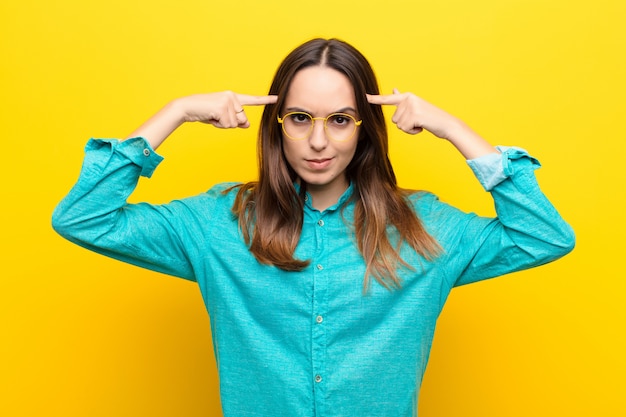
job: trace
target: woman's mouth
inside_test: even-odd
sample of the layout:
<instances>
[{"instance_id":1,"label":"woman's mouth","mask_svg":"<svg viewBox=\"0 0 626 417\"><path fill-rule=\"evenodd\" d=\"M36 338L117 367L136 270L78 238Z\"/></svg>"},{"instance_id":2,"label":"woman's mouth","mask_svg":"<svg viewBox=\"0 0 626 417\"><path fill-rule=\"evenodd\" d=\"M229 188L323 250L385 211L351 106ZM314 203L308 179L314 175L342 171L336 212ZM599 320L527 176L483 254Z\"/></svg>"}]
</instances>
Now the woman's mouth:
<instances>
[{"instance_id":1,"label":"woman's mouth","mask_svg":"<svg viewBox=\"0 0 626 417\"><path fill-rule=\"evenodd\" d=\"M309 167L316 170L323 169L329 166L332 161L333 158L316 158L314 159L306 159L306 161Z\"/></svg>"}]
</instances>

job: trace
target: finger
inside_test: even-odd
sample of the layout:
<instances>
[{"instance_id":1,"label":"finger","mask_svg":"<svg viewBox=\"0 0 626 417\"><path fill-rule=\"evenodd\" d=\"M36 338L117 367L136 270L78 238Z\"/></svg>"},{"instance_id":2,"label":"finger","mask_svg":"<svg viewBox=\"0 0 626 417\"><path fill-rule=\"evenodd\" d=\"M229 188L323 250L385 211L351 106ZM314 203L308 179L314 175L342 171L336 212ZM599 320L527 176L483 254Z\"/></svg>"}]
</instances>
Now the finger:
<instances>
[{"instance_id":1,"label":"finger","mask_svg":"<svg viewBox=\"0 0 626 417\"><path fill-rule=\"evenodd\" d=\"M367 94L366 96L369 103L379 105L398 105L401 101L400 97L396 94L388 95L373 95Z\"/></svg>"},{"instance_id":2,"label":"finger","mask_svg":"<svg viewBox=\"0 0 626 417\"><path fill-rule=\"evenodd\" d=\"M403 100L404 96L397 88L394 88L392 94L388 95L376 95L366 94L367 99L370 104L386 105L397 105Z\"/></svg>"},{"instance_id":3,"label":"finger","mask_svg":"<svg viewBox=\"0 0 626 417\"><path fill-rule=\"evenodd\" d=\"M391 120L394 123L402 130L405 130L400 127L400 123L402 119L402 117L406 111L406 106L402 106L398 105L401 103L398 103L396 110L393 115ZM399 98L400 93L398 89L397 88L393 88L391 97L394 97Z\"/></svg>"},{"instance_id":4,"label":"finger","mask_svg":"<svg viewBox=\"0 0 626 417\"><path fill-rule=\"evenodd\" d=\"M229 106L224 113L222 119L221 117L220 122L224 128L234 128L238 126L238 122L237 113L238 110L242 110L242 106L235 102L233 107Z\"/></svg>"},{"instance_id":5,"label":"finger","mask_svg":"<svg viewBox=\"0 0 626 417\"><path fill-rule=\"evenodd\" d=\"M401 119L397 122L395 122L398 129L408 134L414 135L419 133L423 131L423 129L419 123L411 119L407 118Z\"/></svg>"},{"instance_id":6,"label":"finger","mask_svg":"<svg viewBox=\"0 0 626 417\"><path fill-rule=\"evenodd\" d=\"M418 134L423 131L423 129L419 124L414 121L407 120L399 123L397 125L399 129L408 134L414 135Z\"/></svg>"},{"instance_id":7,"label":"finger","mask_svg":"<svg viewBox=\"0 0 626 417\"><path fill-rule=\"evenodd\" d=\"M277 95L266 95L258 96L242 94L236 94L237 99L240 104L244 106L262 105L273 104L277 102Z\"/></svg>"},{"instance_id":8,"label":"finger","mask_svg":"<svg viewBox=\"0 0 626 417\"><path fill-rule=\"evenodd\" d=\"M213 125L215 127L223 129L240 128L248 128L250 125L249 121L246 116L233 116L231 117L226 117L219 120L214 119L205 121L205 123Z\"/></svg>"},{"instance_id":9,"label":"finger","mask_svg":"<svg viewBox=\"0 0 626 417\"><path fill-rule=\"evenodd\" d=\"M250 126L250 124L246 115L244 109L240 109L242 110L235 113L236 122L237 120L237 126L235 127L246 128Z\"/></svg>"}]
</instances>

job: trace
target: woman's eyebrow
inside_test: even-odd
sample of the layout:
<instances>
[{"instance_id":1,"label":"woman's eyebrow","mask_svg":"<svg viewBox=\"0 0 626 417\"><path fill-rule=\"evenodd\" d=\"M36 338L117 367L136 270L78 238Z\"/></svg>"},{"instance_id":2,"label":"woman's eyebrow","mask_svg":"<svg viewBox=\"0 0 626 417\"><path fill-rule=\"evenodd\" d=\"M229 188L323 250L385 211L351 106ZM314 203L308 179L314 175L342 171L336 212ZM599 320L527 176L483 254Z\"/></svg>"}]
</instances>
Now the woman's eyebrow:
<instances>
[{"instance_id":1,"label":"woman's eyebrow","mask_svg":"<svg viewBox=\"0 0 626 417\"><path fill-rule=\"evenodd\" d=\"M334 112L337 113L344 113L351 112L356 114L358 112L352 107L345 107L341 109L340 109Z\"/></svg>"},{"instance_id":2,"label":"woman's eyebrow","mask_svg":"<svg viewBox=\"0 0 626 417\"><path fill-rule=\"evenodd\" d=\"M301 112L308 113L310 112L305 109L297 107L289 107L284 110L287 112Z\"/></svg>"},{"instance_id":3,"label":"woman's eyebrow","mask_svg":"<svg viewBox=\"0 0 626 417\"><path fill-rule=\"evenodd\" d=\"M351 112L355 114L357 113L355 108L351 107L348 106L331 112L331 113L328 114L341 113L346 113ZM297 107L289 107L284 110L287 112L302 112L313 115L312 112L309 111L305 109Z\"/></svg>"}]
</instances>

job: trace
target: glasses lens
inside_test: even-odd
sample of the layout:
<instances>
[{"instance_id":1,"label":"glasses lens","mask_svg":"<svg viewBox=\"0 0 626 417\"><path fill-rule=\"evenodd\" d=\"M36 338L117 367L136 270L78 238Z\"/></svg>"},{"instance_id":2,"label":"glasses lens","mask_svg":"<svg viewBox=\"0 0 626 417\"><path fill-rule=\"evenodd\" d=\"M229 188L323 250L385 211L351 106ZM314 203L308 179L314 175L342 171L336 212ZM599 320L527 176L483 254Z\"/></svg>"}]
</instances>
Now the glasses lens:
<instances>
[{"instance_id":1,"label":"glasses lens","mask_svg":"<svg viewBox=\"0 0 626 417\"><path fill-rule=\"evenodd\" d=\"M306 139L309 135L313 126L313 122L312 118L309 114L302 112L292 112L284 116L283 121L283 125L284 133L290 138L294 140L299 140Z\"/></svg>"},{"instance_id":2,"label":"glasses lens","mask_svg":"<svg viewBox=\"0 0 626 417\"><path fill-rule=\"evenodd\" d=\"M354 135L356 128L356 121L353 116L342 113L336 113L328 116L325 121L326 132L330 138L336 141L345 141L349 139Z\"/></svg>"}]
</instances>

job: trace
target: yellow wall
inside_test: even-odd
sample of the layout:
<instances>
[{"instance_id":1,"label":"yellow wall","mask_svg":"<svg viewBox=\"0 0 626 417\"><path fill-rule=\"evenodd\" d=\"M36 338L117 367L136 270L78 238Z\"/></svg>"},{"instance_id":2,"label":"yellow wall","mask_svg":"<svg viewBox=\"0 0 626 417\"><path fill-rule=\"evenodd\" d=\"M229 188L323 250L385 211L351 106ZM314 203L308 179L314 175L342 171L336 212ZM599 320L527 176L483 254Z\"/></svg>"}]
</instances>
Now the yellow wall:
<instances>
[{"instance_id":1,"label":"yellow wall","mask_svg":"<svg viewBox=\"0 0 626 417\"><path fill-rule=\"evenodd\" d=\"M410 90L462 117L492 142L527 147L545 165L537 174L545 191L578 233L577 249L565 259L545 267L455 290L440 320L421 398L421 416L626 416L625 260L625 101L626 9L623 0L559 0L321 1L307 2L270 1L56 0L4 0L0 6L0 129L2 213L0 301L0 416L197 416L220 415L208 319L195 285L116 262L75 247L54 234L49 225L50 212L76 179L87 138L124 136L169 100L185 94L229 89L252 94L265 93L278 62L296 45L314 36L345 38L363 51L375 67L384 91ZM167 158L151 180L143 180L133 200L165 201L203 191L216 181L252 179L255 174L254 131L219 131L206 125L183 126L159 151ZM392 157L402 186L429 189L459 207L491 215L490 201L453 148L427 134L410 138L393 130ZM260 112L248 110L255 126Z\"/></svg>"}]
</instances>

